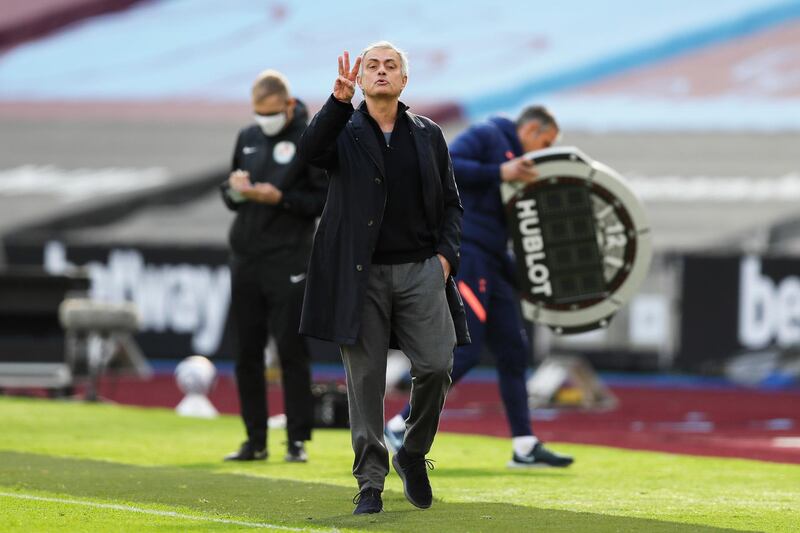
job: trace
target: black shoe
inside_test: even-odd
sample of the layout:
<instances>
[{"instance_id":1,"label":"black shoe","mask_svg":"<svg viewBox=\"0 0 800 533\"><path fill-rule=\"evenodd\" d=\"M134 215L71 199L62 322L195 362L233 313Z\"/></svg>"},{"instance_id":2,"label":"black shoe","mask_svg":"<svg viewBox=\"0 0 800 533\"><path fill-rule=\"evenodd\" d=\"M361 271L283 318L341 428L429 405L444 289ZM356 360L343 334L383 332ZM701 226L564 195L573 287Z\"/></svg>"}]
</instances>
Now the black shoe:
<instances>
[{"instance_id":1,"label":"black shoe","mask_svg":"<svg viewBox=\"0 0 800 533\"><path fill-rule=\"evenodd\" d=\"M572 457L556 453L549 450L540 442L537 442L529 454L520 456L515 451L511 461L506 465L510 468L543 467L566 467L572 464L574 460Z\"/></svg>"},{"instance_id":2,"label":"black shoe","mask_svg":"<svg viewBox=\"0 0 800 533\"><path fill-rule=\"evenodd\" d=\"M372 488L366 488L359 492L353 499L353 503L357 505L353 513L354 515L379 513L383 511L383 504L380 490Z\"/></svg>"},{"instance_id":3,"label":"black shoe","mask_svg":"<svg viewBox=\"0 0 800 533\"><path fill-rule=\"evenodd\" d=\"M224 461L242 461L265 460L268 454L265 448L258 449L252 445L249 441L245 441L238 451L230 453L224 457Z\"/></svg>"},{"instance_id":4,"label":"black shoe","mask_svg":"<svg viewBox=\"0 0 800 533\"><path fill-rule=\"evenodd\" d=\"M419 508L426 509L430 507L432 503L432 492L427 473L427 468L433 469L433 462L427 459L423 456L412 456L406 453L405 448L401 447L392 459L393 466L403 482L405 496L411 504Z\"/></svg>"},{"instance_id":5,"label":"black shoe","mask_svg":"<svg viewBox=\"0 0 800 533\"><path fill-rule=\"evenodd\" d=\"M307 454L305 450L303 441L289 441L287 447L287 453L284 459L287 462L307 462L308 458Z\"/></svg>"}]
</instances>

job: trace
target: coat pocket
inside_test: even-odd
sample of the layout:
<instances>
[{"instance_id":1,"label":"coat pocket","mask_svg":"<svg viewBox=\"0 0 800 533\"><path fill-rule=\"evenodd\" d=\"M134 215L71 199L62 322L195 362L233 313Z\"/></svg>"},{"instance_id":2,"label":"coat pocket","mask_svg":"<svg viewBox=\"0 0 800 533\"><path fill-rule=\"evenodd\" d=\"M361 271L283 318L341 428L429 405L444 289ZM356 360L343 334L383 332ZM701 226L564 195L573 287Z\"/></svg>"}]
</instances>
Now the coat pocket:
<instances>
[{"instance_id":1,"label":"coat pocket","mask_svg":"<svg viewBox=\"0 0 800 533\"><path fill-rule=\"evenodd\" d=\"M449 276L446 285L446 296L449 308L456 332L457 342L459 346L470 344L471 340L468 329L464 304L455 282L454 277Z\"/></svg>"}]
</instances>

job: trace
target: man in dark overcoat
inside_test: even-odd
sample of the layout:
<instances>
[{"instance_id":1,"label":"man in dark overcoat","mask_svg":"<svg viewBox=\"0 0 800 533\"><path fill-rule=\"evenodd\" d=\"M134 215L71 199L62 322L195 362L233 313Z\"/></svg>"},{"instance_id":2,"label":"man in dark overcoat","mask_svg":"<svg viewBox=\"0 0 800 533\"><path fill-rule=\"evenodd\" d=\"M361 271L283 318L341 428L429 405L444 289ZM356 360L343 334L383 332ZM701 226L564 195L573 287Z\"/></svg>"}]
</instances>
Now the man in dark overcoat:
<instances>
[{"instance_id":1,"label":"man in dark overcoat","mask_svg":"<svg viewBox=\"0 0 800 533\"><path fill-rule=\"evenodd\" d=\"M353 472L359 486L355 515L382 511L381 493L389 470L389 456L383 437L385 380L387 352L393 339L410 359L412 379L411 406L404 443L391 462L403 481L406 498L418 508L430 507L433 497L426 469L432 464L426 458L434 439L448 389L455 345L469 342L464 309L452 277L458 269L462 210L446 142L438 125L427 118L411 113L399 99L408 79L408 63L404 53L385 40L365 48L351 70L348 52L339 57L339 73L331 96L311 122L299 142L299 155L311 164L325 169L329 177L329 193L315 238L309 269L300 330L303 334L339 343L347 377L352 444L355 455ZM357 82L365 98L357 110L351 103Z\"/></svg>"}]
</instances>

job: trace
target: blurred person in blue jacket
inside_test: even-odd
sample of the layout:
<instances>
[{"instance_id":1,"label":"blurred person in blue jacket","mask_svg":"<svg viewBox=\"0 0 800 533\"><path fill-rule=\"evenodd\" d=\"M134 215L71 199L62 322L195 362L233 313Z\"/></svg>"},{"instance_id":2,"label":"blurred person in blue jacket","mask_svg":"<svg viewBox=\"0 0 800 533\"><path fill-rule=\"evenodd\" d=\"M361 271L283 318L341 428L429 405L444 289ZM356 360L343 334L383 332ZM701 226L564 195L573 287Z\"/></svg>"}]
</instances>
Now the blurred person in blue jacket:
<instances>
[{"instance_id":1,"label":"blurred person in blue jacket","mask_svg":"<svg viewBox=\"0 0 800 533\"><path fill-rule=\"evenodd\" d=\"M290 95L288 80L278 71L266 70L258 76L252 88L253 123L239 132L234 151L230 176L221 186L223 201L236 215L229 232L231 251L231 310L237 343L236 360L236 376L241 413L248 438L238 450L226 456L225 460L246 461L267 459L267 409L264 353L269 334L275 336L281 369L288 438L285 460L289 462L304 462L308 459L303 442L310 440L313 422L310 358L305 341L298 333L307 268L317 218L323 210L327 192L327 182L323 172L309 165L296 156L298 142L307 125L308 113L304 104Z\"/></svg>"},{"instance_id":2,"label":"blurred person in blue jacket","mask_svg":"<svg viewBox=\"0 0 800 533\"><path fill-rule=\"evenodd\" d=\"M508 248L509 238L500 187L503 182L530 183L538 177L533 162L522 156L527 152L550 147L559 135L559 127L553 115L543 106L530 106L523 110L515 122L505 117L495 117L470 127L451 142L450 151L456 179L464 206L461 266L457 276L458 287L467 309L467 318L472 344L458 347L455 352L452 379L454 384L479 363L482 348L485 342L496 359L500 391L512 435L513 454L508 467L554 466L565 467L574 462L572 458L548 450L533 433L530 422L525 375L530 351L530 347L521 316L520 304L515 285L515 266ZM395 449L402 445L409 409L407 405L405 410L389 420L385 428L386 444Z\"/></svg>"}]
</instances>

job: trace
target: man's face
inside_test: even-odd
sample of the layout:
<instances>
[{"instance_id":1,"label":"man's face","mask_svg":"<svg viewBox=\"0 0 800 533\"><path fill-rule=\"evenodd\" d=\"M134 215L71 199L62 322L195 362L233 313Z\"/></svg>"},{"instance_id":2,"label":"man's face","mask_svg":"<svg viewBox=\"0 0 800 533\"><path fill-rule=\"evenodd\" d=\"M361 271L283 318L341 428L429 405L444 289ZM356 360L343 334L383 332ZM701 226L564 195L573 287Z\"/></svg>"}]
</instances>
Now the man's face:
<instances>
[{"instance_id":1,"label":"man's face","mask_svg":"<svg viewBox=\"0 0 800 533\"><path fill-rule=\"evenodd\" d=\"M388 48L376 48L368 52L362 62L362 73L357 80L365 95L371 97L399 97L407 82L407 77L401 73L401 59L397 52Z\"/></svg>"},{"instance_id":2,"label":"man's face","mask_svg":"<svg viewBox=\"0 0 800 533\"><path fill-rule=\"evenodd\" d=\"M555 142L559 134L559 130L552 126L542 127L538 121L531 121L521 126L518 130L519 137L524 151L526 152L548 148Z\"/></svg>"},{"instance_id":3,"label":"man's face","mask_svg":"<svg viewBox=\"0 0 800 533\"><path fill-rule=\"evenodd\" d=\"M291 121L296 103L294 99L278 94L273 94L253 103L253 110L255 114L265 116L272 116L286 112L287 123Z\"/></svg>"}]
</instances>

